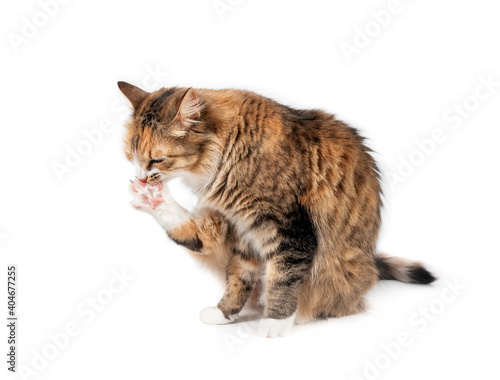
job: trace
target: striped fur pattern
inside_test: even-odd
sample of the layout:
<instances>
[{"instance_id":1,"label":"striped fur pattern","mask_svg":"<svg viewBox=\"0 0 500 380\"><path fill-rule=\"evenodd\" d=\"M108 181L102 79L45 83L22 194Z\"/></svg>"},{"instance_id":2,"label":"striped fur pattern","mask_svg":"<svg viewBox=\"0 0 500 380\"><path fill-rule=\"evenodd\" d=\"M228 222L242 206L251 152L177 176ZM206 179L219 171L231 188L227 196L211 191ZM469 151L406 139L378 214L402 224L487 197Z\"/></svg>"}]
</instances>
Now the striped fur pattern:
<instances>
[{"instance_id":1,"label":"striped fur pattern","mask_svg":"<svg viewBox=\"0 0 500 380\"><path fill-rule=\"evenodd\" d=\"M263 318L267 321L303 321L356 314L365 310L364 295L380 278L427 284L435 279L422 265L375 254L380 225L381 193L379 173L375 162L358 132L329 114L319 110L296 110L254 93L240 90L217 90L170 88L148 93L124 82L119 82L119 87L132 104L134 111L128 123L124 142L126 155L139 169L135 186L155 186L174 177L181 177L200 197L200 209L175 225L168 213L187 213L166 193L142 203L146 209L149 204L166 205L151 211L173 241L186 247L193 255L220 275L226 283L226 292L217 306L223 316L221 323L232 320L249 300L264 300ZM288 324L266 322L265 336L278 336L291 327L276 327Z\"/></svg>"}]
</instances>

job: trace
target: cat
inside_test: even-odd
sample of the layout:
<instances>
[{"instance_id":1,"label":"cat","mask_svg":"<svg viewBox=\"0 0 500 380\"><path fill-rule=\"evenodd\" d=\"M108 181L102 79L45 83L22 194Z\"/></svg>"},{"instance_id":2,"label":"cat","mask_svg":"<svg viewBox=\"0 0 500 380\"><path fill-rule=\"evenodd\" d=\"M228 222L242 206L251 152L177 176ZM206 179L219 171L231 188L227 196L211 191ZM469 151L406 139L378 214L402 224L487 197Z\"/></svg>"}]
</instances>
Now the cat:
<instances>
[{"instance_id":1,"label":"cat","mask_svg":"<svg viewBox=\"0 0 500 380\"><path fill-rule=\"evenodd\" d=\"M225 324L236 320L241 310L249 300L263 305L263 315L258 331L261 336L273 337L289 335L294 323L351 315L367 310L364 295L380 280L396 280L408 283L431 284L436 278L419 263L375 253L380 226L381 188L379 171L369 149L358 132L330 114L319 110L296 110L250 91L182 88L163 88L150 93L125 82L118 82L119 88L132 105L133 113L126 125L124 148L126 156L136 166L136 180L130 184L134 207L152 215L173 241L187 248L189 252L219 275L227 287L217 306L205 308L200 315L201 321L210 324ZM172 198L166 182L178 176L200 197L199 210L188 212Z\"/></svg>"}]
</instances>

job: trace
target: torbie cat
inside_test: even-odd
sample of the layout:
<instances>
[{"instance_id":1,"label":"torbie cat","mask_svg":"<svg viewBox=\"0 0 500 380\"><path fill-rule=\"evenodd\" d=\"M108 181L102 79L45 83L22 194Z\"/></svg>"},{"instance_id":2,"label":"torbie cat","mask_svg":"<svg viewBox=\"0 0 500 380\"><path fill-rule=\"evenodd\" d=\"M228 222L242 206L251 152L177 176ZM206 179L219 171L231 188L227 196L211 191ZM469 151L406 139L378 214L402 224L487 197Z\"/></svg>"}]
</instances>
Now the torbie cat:
<instances>
[{"instance_id":1,"label":"torbie cat","mask_svg":"<svg viewBox=\"0 0 500 380\"><path fill-rule=\"evenodd\" d=\"M284 336L290 332L294 323L354 314L365 310L364 294L381 278L428 285L436 279L420 264L375 253L380 224L381 190L377 166L358 131L320 110L296 110L254 93L240 90L213 90L186 88L165 88L149 93L123 81L117 85L133 106L133 114L127 125L125 147L126 157L136 165L137 178L131 185L134 207L152 214L173 241L183 246L222 277L226 283L226 291L217 306L204 309L200 315L201 321L211 324L224 324L234 321L250 297L261 300L265 307L258 334L269 337ZM190 214L171 197L165 181L179 176L200 198L198 211Z\"/></svg>"}]
</instances>

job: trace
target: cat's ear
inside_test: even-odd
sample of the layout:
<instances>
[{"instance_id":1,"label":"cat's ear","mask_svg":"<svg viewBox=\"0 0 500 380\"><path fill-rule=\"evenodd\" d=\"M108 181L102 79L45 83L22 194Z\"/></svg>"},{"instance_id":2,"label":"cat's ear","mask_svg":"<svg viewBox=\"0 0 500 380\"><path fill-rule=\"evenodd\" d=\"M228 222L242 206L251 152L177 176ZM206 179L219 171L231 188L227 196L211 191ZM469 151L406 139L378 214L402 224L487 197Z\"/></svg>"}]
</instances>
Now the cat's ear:
<instances>
[{"instance_id":1,"label":"cat's ear","mask_svg":"<svg viewBox=\"0 0 500 380\"><path fill-rule=\"evenodd\" d=\"M177 116L179 119L182 129L187 130L194 124L199 121L201 113L201 106L200 101L194 89L193 88L189 88L184 95L178 110Z\"/></svg>"},{"instance_id":2,"label":"cat's ear","mask_svg":"<svg viewBox=\"0 0 500 380\"><path fill-rule=\"evenodd\" d=\"M120 90L130 102L134 108L134 109L138 107L142 102L149 94L149 93L135 86L123 81L119 81L117 84Z\"/></svg>"}]
</instances>

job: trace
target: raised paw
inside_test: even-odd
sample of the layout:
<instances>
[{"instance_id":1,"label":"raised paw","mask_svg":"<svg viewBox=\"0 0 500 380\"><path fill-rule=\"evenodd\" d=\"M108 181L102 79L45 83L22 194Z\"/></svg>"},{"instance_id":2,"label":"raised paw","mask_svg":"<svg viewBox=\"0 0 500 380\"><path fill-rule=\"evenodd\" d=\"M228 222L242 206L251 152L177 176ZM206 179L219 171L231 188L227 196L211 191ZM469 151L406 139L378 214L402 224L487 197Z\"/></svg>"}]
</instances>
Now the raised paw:
<instances>
[{"instance_id":1,"label":"raised paw","mask_svg":"<svg viewBox=\"0 0 500 380\"><path fill-rule=\"evenodd\" d=\"M207 307L200 312L200 320L204 323L208 324L215 325L227 324L232 322L238 317L238 313L229 317L229 319L225 317L222 311L217 307Z\"/></svg>"},{"instance_id":2,"label":"raised paw","mask_svg":"<svg viewBox=\"0 0 500 380\"><path fill-rule=\"evenodd\" d=\"M134 198L130 204L135 208L149 213L153 213L158 207L164 203L163 195L162 194L163 188L163 184L159 182L155 184L149 184L143 181L136 180L130 184L129 189Z\"/></svg>"},{"instance_id":3,"label":"raised paw","mask_svg":"<svg viewBox=\"0 0 500 380\"><path fill-rule=\"evenodd\" d=\"M285 319L277 319L269 318L261 320L258 330L259 335L272 338L277 337L282 337L290 334L294 323L295 318L295 314Z\"/></svg>"}]
</instances>

